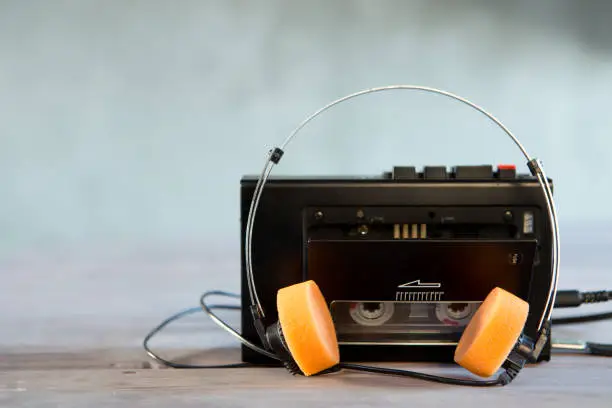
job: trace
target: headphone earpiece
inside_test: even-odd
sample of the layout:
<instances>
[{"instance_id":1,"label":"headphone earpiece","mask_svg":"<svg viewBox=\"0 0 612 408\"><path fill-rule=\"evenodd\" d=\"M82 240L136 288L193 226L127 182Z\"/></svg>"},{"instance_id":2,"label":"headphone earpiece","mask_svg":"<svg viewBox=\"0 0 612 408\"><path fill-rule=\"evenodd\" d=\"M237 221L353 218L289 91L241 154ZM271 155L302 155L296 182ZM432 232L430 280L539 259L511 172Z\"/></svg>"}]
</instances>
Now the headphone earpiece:
<instances>
[{"instance_id":1,"label":"headphone earpiece","mask_svg":"<svg viewBox=\"0 0 612 408\"><path fill-rule=\"evenodd\" d=\"M508 357L521 335L529 313L529 304L513 294L498 287L490 292L467 325L455 350L454 358L455 362L473 373L482 377L489 377L495 374Z\"/></svg>"},{"instance_id":2,"label":"headphone earpiece","mask_svg":"<svg viewBox=\"0 0 612 408\"><path fill-rule=\"evenodd\" d=\"M319 288L314 281L310 280L278 290L277 299L278 322L266 329L267 342L273 350L283 361L288 370L295 374L299 373L308 376L315 375L338 365L340 360L338 344L334 324L327 304Z\"/></svg>"}]
</instances>

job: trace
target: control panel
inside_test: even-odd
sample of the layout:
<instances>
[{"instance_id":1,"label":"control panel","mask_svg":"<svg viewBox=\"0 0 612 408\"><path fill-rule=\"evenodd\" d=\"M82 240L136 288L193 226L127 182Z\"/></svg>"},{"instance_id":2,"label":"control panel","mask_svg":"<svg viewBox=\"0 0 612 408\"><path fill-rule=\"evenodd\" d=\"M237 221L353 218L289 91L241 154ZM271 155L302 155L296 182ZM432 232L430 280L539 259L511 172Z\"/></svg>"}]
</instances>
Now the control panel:
<instances>
[{"instance_id":1,"label":"control panel","mask_svg":"<svg viewBox=\"0 0 612 408\"><path fill-rule=\"evenodd\" d=\"M421 171L417 171L416 166L395 166L392 172L385 174L386 178L390 178L396 180L419 180L417 179L429 180L491 180L495 179L510 180L517 178L516 166L509 164L500 164L495 168L491 165L462 165L453 167L449 169L445 166L425 166Z\"/></svg>"}]
</instances>

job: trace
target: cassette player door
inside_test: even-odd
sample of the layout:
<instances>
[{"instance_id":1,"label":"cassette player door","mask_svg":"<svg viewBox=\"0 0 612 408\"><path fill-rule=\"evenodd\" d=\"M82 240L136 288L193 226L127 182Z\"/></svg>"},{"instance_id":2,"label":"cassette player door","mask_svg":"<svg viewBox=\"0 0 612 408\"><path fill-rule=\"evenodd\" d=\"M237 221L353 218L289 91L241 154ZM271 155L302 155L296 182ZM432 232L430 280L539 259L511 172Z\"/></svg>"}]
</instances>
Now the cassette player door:
<instances>
[{"instance_id":1,"label":"cassette player door","mask_svg":"<svg viewBox=\"0 0 612 408\"><path fill-rule=\"evenodd\" d=\"M341 343L377 344L402 342L426 344L455 344L462 330L479 305L493 288L501 287L528 301L537 245L535 240L472 241L460 240L310 240L307 246L305 260L305 279L315 279L328 301Z\"/></svg>"}]
</instances>

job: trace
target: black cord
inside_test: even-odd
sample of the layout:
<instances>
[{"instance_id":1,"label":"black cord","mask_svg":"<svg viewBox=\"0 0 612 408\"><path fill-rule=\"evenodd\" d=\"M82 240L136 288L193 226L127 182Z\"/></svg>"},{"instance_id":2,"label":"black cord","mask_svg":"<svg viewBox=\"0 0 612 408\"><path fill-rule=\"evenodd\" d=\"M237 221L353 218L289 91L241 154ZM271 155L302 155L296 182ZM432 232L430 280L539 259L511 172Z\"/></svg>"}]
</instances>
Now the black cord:
<instances>
[{"instance_id":1,"label":"black cord","mask_svg":"<svg viewBox=\"0 0 612 408\"><path fill-rule=\"evenodd\" d=\"M260 365L256 365L249 363L239 363L216 365L199 365L178 363L165 359L161 357L150 349L149 344L150 340L167 326L171 323L176 321L186 316L203 311L207 313L211 318L221 320L211 311L215 309L240 310L240 306L232 305L210 305L206 303L206 297L216 295L230 297L234 297L237 295L219 291L211 291L202 295L200 301L202 307L186 309L169 317L149 332L143 342L143 346L148 355L153 359L166 366L179 369L205 369L228 368L262 367ZM494 380L487 380L481 381L465 379L449 378L411 371L377 367L346 363L340 363L337 368L350 370L408 377L439 383L456 385L481 387L505 385L504 381L502 381L501 376ZM227 325L223 324L224 328L237 337L244 343L246 340L238 333ZM266 354L270 354L266 350Z\"/></svg>"},{"instance_id":2,"label":"black cord","mask_svg":"<svg viewBox=\"0 0 612 408\"><path fill-rule=\"evenodd\" d=\"M581 292L577 290L559 290L556 294L554 308L563 308L576 307L585 304L589 304L605 302L612 300L612 291L603 290L599 291Z\"/></svg>"},{"instance_id":3,"label":"black cord","mask_svg":"<svg viewBox=\"0 0 612 408\"><path fill-rule=\"evenodd\" d=\"M149 332L143 341L143 346L147 354L156 361L168 367L180 369L205 369L259 367L263 366L249 363L236 363L212 365L201 365L177 363L163 358L151 350L149 346L151 339L171 323L189 315L203 311L212 319L246 346L268 357L278 360L277 356L246 340L243 336L220 319L212 310L218 309L233 310L242 310L239 305L210 305L206 303L206 298L210 296L220 296L240 299L240 295L222 291L211 291L203 294L200 299L200 307L186 309L167 318ZM481 387L505 385L509 382L501 375L493 380L476 380L442 377L413 371L378 367L347 363L340 363L337 368L342 369L408 377L446 384ZM583 292L566 290L558 292L555 308L562 307L574 307L584 303L594 303L612 300L612 291ZM612 319L612 312L588 315L567 317L552 319L552 325L559 325L591 322ZM596 349L602 348L604 352L596 354L609 355L611 345L597 344L593 343Z\"/></svg>"},{"instance_id":4,"label":"black cord","mask_svg":"<svg viewBox=\"0 0 612 408\"><path fill-rule=\"evenodd\" d=\"M557 292L555 300L555 308L568 308L577 307L584 304L591 304L605 302L612 300L612 291L603 290L599 291L581 292L577 290L561 290ZM561 325L583 323L612 319L612 312L606 312L587 315L565 317L552 319L552 325Z\"/></svg>"},{"instance_id":5,"label":"black cord","mask_svg":"<svg viewBox=\"0 0 612 408\"><path fill-rule=\"evenodd\" d=\"M234 298L240 298L240 296L231 292L219 291L210 291L204 293L200 298L200 304L205 313L216 323L222 328L237 339L244 345L254 351L265 356L275 360L280 360L280 358L274 354L251 342L245 338L237 331L231 327L221 319L214 313L212 311L213 307L207 304L206 299L211 296L218 296Z\"/></svg>"},{"instance_id":6,"label":"black cord","mask_svg":"<svg viewBox=\"0 0 612 408\"><path fill-rule=\"evenodd\" d=\"M612 344L599 343L591 342L586 342L586 350L589 354L593 355L598 356L612 357Z\"/></svg>"},{"instance_id":7,"label":"black cord","mask_svg":"<svg viewBox=\"0 0 612 408\"><path fill-rule=\"evenodd\" d=\"M368 372L380 374L392 375L408 377L423 380L445 384L467 386L485 387L506 385L501 376L500 376L493 380L479 380L463 379L437 376L418 372L403 370L378 367L347 363L341 363L338 367L345 369Z\"/></svg>"},{"instance_id":8,"label":"black cord","mask_svg":"<svg viewBox=\"0 0 612 408\"><path fill-rule=\"evenodd\" d=\"M256 365L249 363L239 363L216 365L196 365L179 363L164 359L150 349L149 344L150 340L167 326L171 323L176 321L188 315L204 311L213 319L218 320L222 323L222 327L238 338L244 344L251 346L259 352L264 352L266 355L270 353L250 343L228 325L221 321L215 313L213 313L213 309L240 310L242 307L235 305L210 305L206 303L206 298L214 295L234 298L238 296L229 292L215 291L203 293L200 300L201 307L192 308L184 310L169 317L149 332L143 342L144 349L151 358L164 365L172 368L183 369L205 369L228 368L262 367L262 365ZM486 380L480 381L474 380L443 377L411 371L377 367L346 363L341 363L335 368L390 375L409 377L422 380L446 384L481 387L506 385L501 376L494 380ZM279 357L272 355L276 360Z\"/></svg>"},{"instance_id":9,"label":"black cord","mask_svg":"<svg viewBox=\"0 0 612 408\"><path fill-rule=\"evenodd\" d=\"M195 308L190 308L175 314L166 319L161 323L150 331L144 339L143 346L149 356L156 361L168 367L180 369L196 369L231 368L241 368L253 366L251 363L238 363L214 365L196 365L179 363L164 359L150 349L149 344L150 340L168 325L173 322L178 320L186 316L203 311L199 306ZM240 310L240 306L230 305L209 305L210 309Z\"/></svg>"},{"instance_id":10,"label":"black cord","mask_svg":"<svg viewBox=\"0 0 612 408\"><path fill-rule=\"evenodd\" d=\"M563 325L581 323L585 323L605 320L612 319L612 312L603 312L605 313L600 313L588 315L576 316L565 317L552 319L552 325Z\"/></svg>"}]
</instances>

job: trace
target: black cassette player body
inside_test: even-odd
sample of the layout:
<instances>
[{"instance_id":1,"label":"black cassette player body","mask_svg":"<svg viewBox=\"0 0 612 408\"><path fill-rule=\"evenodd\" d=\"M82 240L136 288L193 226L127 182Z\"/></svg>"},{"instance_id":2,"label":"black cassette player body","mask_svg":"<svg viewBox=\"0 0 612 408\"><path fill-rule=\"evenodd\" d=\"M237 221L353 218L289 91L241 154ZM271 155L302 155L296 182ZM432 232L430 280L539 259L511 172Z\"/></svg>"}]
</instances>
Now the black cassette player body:
<instances>
[{"instance_id":1,"label":"black cassette player body","mask_svg":"<svg viewBox=\"0 0 612 408\"><path fill-rule=\"evenodd\" d=\"M379 177L270 177L262 196L253 230L252 259L254 277L262 306L270 320L276 320L276 293L281 288L310 279L315 280L329 304L344 361L453 361L453 352L464 326L490 291L498 286L528 301L531 307L525 330L525 334L536 337L538 320L542 315L551 278L551 228L542 191L535 176L516 174L515 166L459 166L451 169L429 166L418 172L414 167L397 167ZM242 287L242 334L251 342L261 344L252 319L245 270L244 238L249 209L257 181L257 177L243 177L241 184ZM242 346L243 362L270 363L267 358ZM538 359L546 361L551 357L548 343Z\"/></svg>"}]
</instances>

